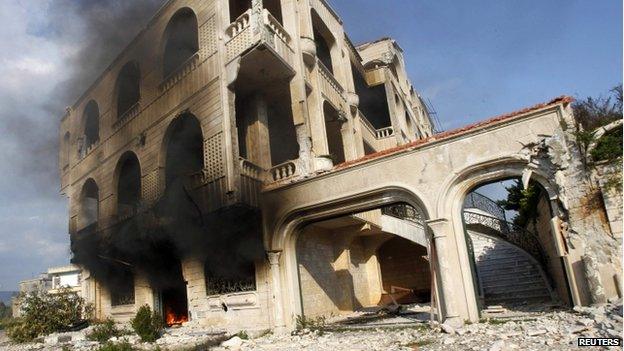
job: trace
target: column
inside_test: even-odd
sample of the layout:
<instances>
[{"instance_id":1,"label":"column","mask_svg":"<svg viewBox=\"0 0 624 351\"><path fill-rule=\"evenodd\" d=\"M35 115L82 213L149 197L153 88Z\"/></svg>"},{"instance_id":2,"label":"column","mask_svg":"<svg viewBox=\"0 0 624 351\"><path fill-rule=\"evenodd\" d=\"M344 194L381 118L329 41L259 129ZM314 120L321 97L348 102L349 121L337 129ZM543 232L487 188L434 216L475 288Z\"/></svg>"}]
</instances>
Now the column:
<instances>
[{"instance_id":1,"label":"column","mask_svg":"<svg viewBox=\"0 0 624 351\"><path fill-rule=\"evenodd\" d=\"M281 251L271 251L267 252L267 256L270 266L273 300L274 322L274 326L276 330L283 329L285 328L285 324L283 314L283 302L281 282L280 275L280 262Z\"/></svg>"},{"instance_id":2,"label":"column","mask_svg":"<svg viewBox=\"0 0 624 351\"><path fill-rule=\"evenodd\" d=\"M442 295L438 297L438 303L442 304L444 312L443 318L443 322L454 327L459 327L463 325L463 321L459 314L459 311L456 304L456 294L462 294L462 291L454 291L453 284L454 279L461 279L461 274L456 274L459 267L453 267L450 262L454 262L452 250L453 246L449 239L449 235L452 229L448 220L444 218L426 221L431 233L433 239L435 252L437 260L434 264L440 280Z\"/></svg>"}]
</instances>

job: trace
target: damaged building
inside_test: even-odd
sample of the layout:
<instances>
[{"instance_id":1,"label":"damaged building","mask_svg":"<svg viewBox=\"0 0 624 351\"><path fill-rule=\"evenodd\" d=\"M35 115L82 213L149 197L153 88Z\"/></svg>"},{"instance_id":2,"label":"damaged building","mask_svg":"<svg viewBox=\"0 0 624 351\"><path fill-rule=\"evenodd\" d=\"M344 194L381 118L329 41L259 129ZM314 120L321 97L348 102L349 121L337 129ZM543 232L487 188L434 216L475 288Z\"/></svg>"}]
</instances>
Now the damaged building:
<instances>
[{"instance_id":1,"label":"damaged building","mask_svg":"<svg viewBox=\"0 0 624 351\"><path fill-rule=\"evenodd\" d=\"M555 302L569 306L599 302L621 294L621 199L607 194L584 164L573 137L575 125L569 99L564 97L443 134L435 131L430 110L407 78L403 53L396 41L386 38L355 46L344 31L342 21L324 0L173 0L166 3L133 41L67 111L60 125L60 153L61 191L69 199L69 230L74 263L82 267L83 293L94 306L96 317L128 321L143 304L163 313L168 324L193 323L237 329L293 329L298 316L328 316L394 303L431 302L434 318L455 325L477 320L488 304L514 303L508 292L525 289L524 299L538 303ZM479 199L474 190L485 183L514 178L540 188L539 216L532 228L512 228L487 199ZM498 290L498 274L505 274L506 289ZM603 203L607 197L611 203L607 211Z\"/></svg>"}]
</instances>

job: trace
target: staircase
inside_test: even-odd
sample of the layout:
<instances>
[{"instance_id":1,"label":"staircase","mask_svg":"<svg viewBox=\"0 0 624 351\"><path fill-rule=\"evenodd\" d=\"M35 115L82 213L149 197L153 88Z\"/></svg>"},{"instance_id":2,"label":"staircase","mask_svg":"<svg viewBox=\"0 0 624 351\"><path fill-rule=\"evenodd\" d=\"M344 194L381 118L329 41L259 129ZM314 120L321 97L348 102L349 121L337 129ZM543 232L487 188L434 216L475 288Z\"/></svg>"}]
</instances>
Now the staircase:
<instances>
[{"instance_id":1,"label":"staircase","mask_svg":"<svg viewBox=\"0 0 624 351\"><path fill-rule=\"evenodd\" d=\"M537 262L524 251L512 244L500 239L469 230L468 233L472 241L476 266L480 282L480 294L484 300L484 307L490 305L498 305L515 306L529 304L547 303L553 301L553 296L545 275Z\"/></svg>"}]
</instances>

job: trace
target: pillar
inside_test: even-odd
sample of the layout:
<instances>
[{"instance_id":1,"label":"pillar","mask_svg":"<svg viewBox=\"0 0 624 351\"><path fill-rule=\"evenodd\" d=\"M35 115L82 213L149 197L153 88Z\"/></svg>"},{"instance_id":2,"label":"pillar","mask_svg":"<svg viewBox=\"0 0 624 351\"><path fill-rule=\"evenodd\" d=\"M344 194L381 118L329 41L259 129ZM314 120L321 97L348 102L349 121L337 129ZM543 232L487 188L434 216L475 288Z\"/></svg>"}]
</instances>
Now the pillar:
<instances>
[{"instance_id":1,"label":"pillar","mask_svg":"<svg viewBox=\"0 0 624 351\"><path fill-rule=\"evenodd\" d=\"M270 268L272 290L274 319L274 327L276 330L285 329L284 315L283 310L283 300L281 283L280 272L280 261L281 251L271 251L266 253L269 262Z\"/></svg>"},{"instance_id":2,"label":"pillar","mask_svg":"<svg viewBox=\"0 0 624 351\"><path fill-rule=\"evenodd\" d=\"M438 297L438 301L442 304L443 310L442 321L454 327L459 327L463 325L463 320L459 314L459 310L457 305L458 295L464 293L453 288L454 282L462 279L459 267L451 264L458 261L454 257L452 241L450 243L450 236L452 229L448 220L444 218L426 221L433 239L435 252L437 259L434 263L440 280L442 295Z\"/></svg>"},{"instance_id":3,"label":"pillar","mask_svg":"<svg viewBox=\"0 0 624 351\"><path fill-rule=\"evenodd\" d=\"M204 318L207 312L207 298L204 271L204 264L200 259L192 258L186 258L181 261L181 265L183 278L186 283L187 295L187 301L190 320L194 320Z\"/></svg>"}]
</instances>

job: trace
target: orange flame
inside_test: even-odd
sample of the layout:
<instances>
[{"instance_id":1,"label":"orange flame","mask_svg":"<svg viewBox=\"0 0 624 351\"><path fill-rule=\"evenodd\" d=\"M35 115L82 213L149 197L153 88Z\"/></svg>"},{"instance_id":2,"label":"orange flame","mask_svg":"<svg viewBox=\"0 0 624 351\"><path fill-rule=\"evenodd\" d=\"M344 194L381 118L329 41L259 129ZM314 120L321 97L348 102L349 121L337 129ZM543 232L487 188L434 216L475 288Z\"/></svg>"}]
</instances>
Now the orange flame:
<instances>
[{"instance_id":1,"label":"orange flame","mask_svg":"<svg viewBox=\"0 0 624 351\"><path fill-rule=\"evenodd\" d=\"M165 312L165 319L167 326L180 325L183 323L188 321L188 316L184 314L179 314L175 313L172 309L168 307Z\"/></svg>"}]
</instances>

